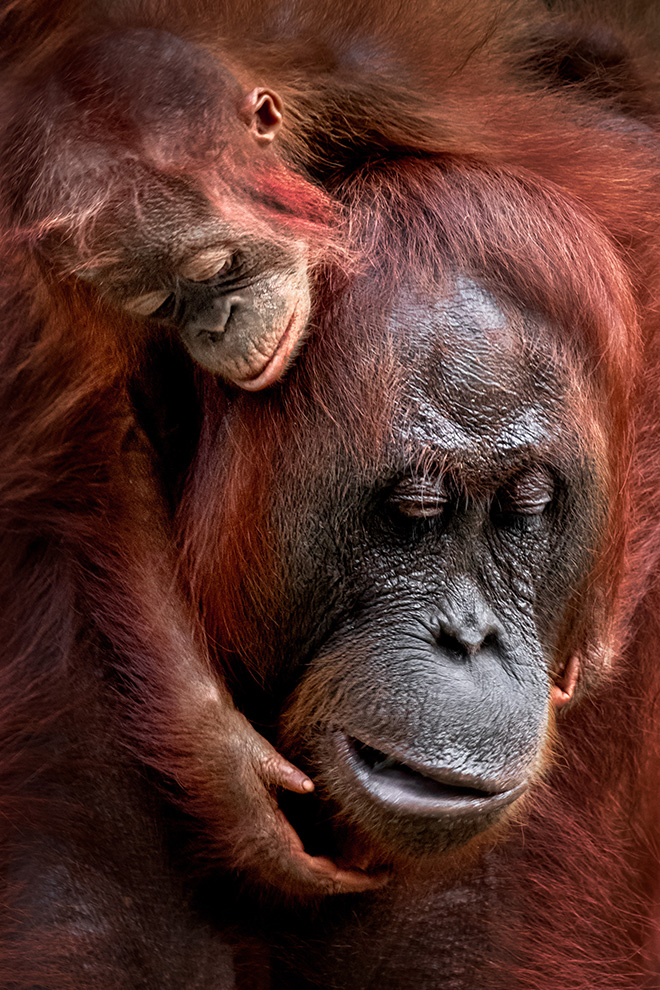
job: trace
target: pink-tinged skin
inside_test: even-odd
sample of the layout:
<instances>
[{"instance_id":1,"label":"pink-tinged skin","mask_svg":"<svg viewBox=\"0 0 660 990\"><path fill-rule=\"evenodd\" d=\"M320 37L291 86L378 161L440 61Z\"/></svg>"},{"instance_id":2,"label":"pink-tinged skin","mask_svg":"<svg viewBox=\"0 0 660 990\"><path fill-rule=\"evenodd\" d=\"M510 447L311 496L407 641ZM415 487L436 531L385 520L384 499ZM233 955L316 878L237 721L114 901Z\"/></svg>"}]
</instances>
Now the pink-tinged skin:
<instances>
[{"instance_id":1,"label":"pink-tinged skin","mask_svg":"<svg viewBox=\"0 0 660 990\"><path fill-rule=\"evenodd\" d=\"M315 788L313 781L305 774L278 753L277 754L277 763L272 769L272 776L278 782L279 786L296 793L302 794L311 793Z\"/></svg>"},{"instance_id":2,"label":"pink-tinged skin","mask_svg":"<svg viewBox=\"0 0 660 990\"><path fill-rule=\"evenodd\" d=\"M298 305L292 315L283 334L280 338L271 354L267 357L257 375L246 379L235 380L234 384L247 391L258 391L268 387L273 384L281 378L289 366L297 348L302 341L307 324L308 312L308 306Z\"/></svg>"},{"instance_id":3,"label":"pink-tinged skin","mask_svg":"<svg viewBox=\"0 0 660 990\"><path fill-rule=\"evenodd\" d=\"M301 840L283 813L278 809L277 813L285 838L289 845L289 852L293 859L299 863L301 869L312 881L316 880L321 888L331 888L334 893L358 893L379 888L387 881L387 874L383 873L369 874L361 870L342 867L329 858L322 856L312 856L305 851Z\"/></svg>"},{"instance_id":4,"label":"pink-tinged skin","mask_svg":"<svg viewBox=\"0 0 660 990\"><path fill-rule=\"evenodd\" d=\"M578 681L580 665L578 656L573 655L568 661L564 670L552 686L550 694L550 702L556 708L561 708L572 699Z\"/></svg>"},{"instance_id":5,"label":"pink-tinged skin","mask_svg":"<svg viewBox=\"0 0 660 990\"><path fill-rule=\"evenodd\" d=\"M277 808L275 812L282 843L288 847L289 855L300 870L301 874L311 886L318 886L319 892L348 893L357 893L379 888L386 880L388 875L381 871L369 874L356 866L352 868L340 866L328 857L322 856L313 856L306 852L299 836L281 809ZM275 786L300 794L308 794L314 791L315 785L311 779L279 753L273 752L267 761L268 765L266 776Z\"/></svg>"}]
</instances>

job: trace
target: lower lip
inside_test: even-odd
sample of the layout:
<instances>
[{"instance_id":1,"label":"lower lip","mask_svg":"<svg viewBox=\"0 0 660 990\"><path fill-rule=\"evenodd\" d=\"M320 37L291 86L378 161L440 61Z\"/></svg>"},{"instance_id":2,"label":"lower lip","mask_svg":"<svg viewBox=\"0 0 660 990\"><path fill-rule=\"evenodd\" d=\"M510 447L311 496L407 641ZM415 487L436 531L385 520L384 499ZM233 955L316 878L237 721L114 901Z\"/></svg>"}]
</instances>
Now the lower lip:
<instances>
[{"instance_id":1,"label":"lower lip","mask_svg":"<svg viewBox=\"0 0 660 990\"><path fill-rule=\"evenodd\" d=\"M296 346L299 342L306 325L306 315L302 315L298 306L292 314L286 329L275 349L265 365L256 377L237 381L233 383L244 390L253 391L261 390L271 385L280 379L288 367L292 355Z\"/></svg>"},{"instance_id":2,"label":"lower lip","mask_svg":"<svg viewBox=\"0 0 660 990\"><path fill-rule=\"evenodd\" d=\"M335 737L335 744L340 759L353 778L374 802L396 811L423 817L443 819L452 818L468 818L498 811L516 801L527 790L527 782L522 782L512 788L503 791L490 793L485 789L479 794L474 788L457 786L450 781L446 786L439 780L435 782L401 763L401 771L380 773L367 767L356 752L348 737L339 732Z\"/></svg>"}]
</instances>

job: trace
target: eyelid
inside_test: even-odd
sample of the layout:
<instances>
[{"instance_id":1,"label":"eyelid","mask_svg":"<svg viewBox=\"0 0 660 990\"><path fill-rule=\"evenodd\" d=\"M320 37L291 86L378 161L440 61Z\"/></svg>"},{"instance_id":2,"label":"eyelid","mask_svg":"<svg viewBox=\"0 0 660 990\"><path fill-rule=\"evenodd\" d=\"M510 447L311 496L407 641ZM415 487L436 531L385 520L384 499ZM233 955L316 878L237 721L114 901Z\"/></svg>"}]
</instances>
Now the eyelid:
<instances>
[{"instance_id":1,"label":"eyelid","mask_svg":"<svg viewBox=\"0 0 660 990\"><path fill-rule=\"evenodd\" d=\"M123 308L133 315L148 316L157 311L170 296L173 292L170 290L158 290L126 300L123 304Z\"/></svg>"},{"instance_id":2,"label":"eyelid","mask_svg":"<svg viewBox=\"0 0 660 990\"><path fill-rule=\"evenodd\" d=\"M551 498L546 499L533 502L532 501L526 502L513 502L510 507L511 511L519 514L534 515L540 515L545 511L546 507L550 504Z\"/></svg>"},{"instance_id":3,"label":"eyelid","mask_svg":"<svg viewBox=\"0 0 660 990\"><path fill-rule=\"evenodd\" d=\"M512 484L508 490L503 493L502 502L503 506L515 512L531 514L541 514L554 497L555 491L555 484L551 475L546 471L538 471L520 478Z\"/></svg>"},{"instance_id":4,"label":"eyelid","mask_svg":"<svg viewBox=\"0 0 660 990\"><path fill-rule=\"evenodd\" d=\"M401 514L414 518L431 518L441 515L444 511L449 499L440 481L436 483L432 481L425 482L420 480L404 479L390 492L389 501Z\"/></svg>"},{"instance_id":5,"label":"eyelid","mask_svg":"<svg viewBox=\"0 0 660 990\"><path fill-rule=\"evenodd\" d=\"M523 499L530 496L533 501L540 496L551 495L554 487L550 478L545 478L541 479L530 479L514 485L511 491L514 496Z\"/></svg>"},{"instance_id":6,"label":"eyelid","mask_svg":"<svg viewBox=\"0 0 660 990\"><path fill-rule=\"evenodd\" d=\"M179 268L179 274L190 281L201 282L207 280L220 272L232 260L233 252L225 246L216 246L204 249L187 259Z\"/></svg>"}]
</instances>

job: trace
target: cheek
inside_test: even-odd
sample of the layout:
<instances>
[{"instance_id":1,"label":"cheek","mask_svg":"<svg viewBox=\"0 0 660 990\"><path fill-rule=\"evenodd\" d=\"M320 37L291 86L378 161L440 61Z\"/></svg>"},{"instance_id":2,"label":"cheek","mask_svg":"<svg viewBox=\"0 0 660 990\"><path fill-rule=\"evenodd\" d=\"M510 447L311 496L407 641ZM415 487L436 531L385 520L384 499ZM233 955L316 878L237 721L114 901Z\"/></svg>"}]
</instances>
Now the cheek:
<instances>
[{"instance_id":1,"label":"cheek","mask_svg":"<svg viewBox=\"0 0 660 990\"><path fill-rule=\"evenodd\" d=\"M259 391L279 380L291 365L305 338L311 305L310 292L307 272L303 271L271 279L254 293L254 328L251 335L250 325L247 326L246 359L254 372L248 376L239 376L231 379L240 387L248 391ZM254 374L255 367L260 369Z\"/></svg>"},{"instance_id":2,"label":"cheek","mask_svg":"<svg viewBox=\"0 0 660 990\"><path fill-rule=\"evenodd\" d=\"M254 309L261 315L261 322L267 332L269 325L273 328L295 310L301 310L306 321L309 314L311 303L309 277L306 266L273 275L254 286Z\"/></svg>"}]
</instances>

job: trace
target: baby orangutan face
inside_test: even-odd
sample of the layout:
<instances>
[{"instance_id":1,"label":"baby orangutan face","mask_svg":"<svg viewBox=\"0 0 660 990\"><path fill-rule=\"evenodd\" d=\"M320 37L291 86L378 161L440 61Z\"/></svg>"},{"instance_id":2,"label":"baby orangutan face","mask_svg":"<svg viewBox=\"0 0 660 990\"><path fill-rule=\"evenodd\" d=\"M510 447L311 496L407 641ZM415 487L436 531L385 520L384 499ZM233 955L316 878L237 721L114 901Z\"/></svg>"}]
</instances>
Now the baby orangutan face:
<instances>
[{"instance_id":1,"label":"baby orangutan face","mask_svg":"<svg viewBox=\"0 0 660 990\"><path fill-rule=\"evenodd\" d=\"M308 252L304 241L270 236L268 229L257 233L243 205L231 197L223 201L220 216L189 188L172 191L152 187L137 210L132 203L133 218L116 216L103 240L111 247L98 252L109 261L82 275L96 286L104 298L137 319L175 328L193 359L208 371L244 389L257 390L276 382L288 367L304 335L310 309Z\"/></svg>"},{"instance_id":2,"label":"baby orangutan face","mask_svg":"<svg viewBox=\"0 0 660 990\"><path fill-rule=\"evenodd\" d=\"M262 389L280 378L298 347L309 317L310 215L319 209L325 217L326 196L287 166L276 141L282 121L282 104L276 93L262 87L246 89L222 61L201 47L158 30L128 28L77 43L64 53L62 67L48 80L46 104L43 79L38 77L30 135L19 120L17 146L31 150L23 164L20 188L9 192L29 237L37 231L37 249L53 282L81 279L94 287L102 299L136 319L175 329L194 360L211 373L245 389Z\"/></svg>"}]
</instances>

